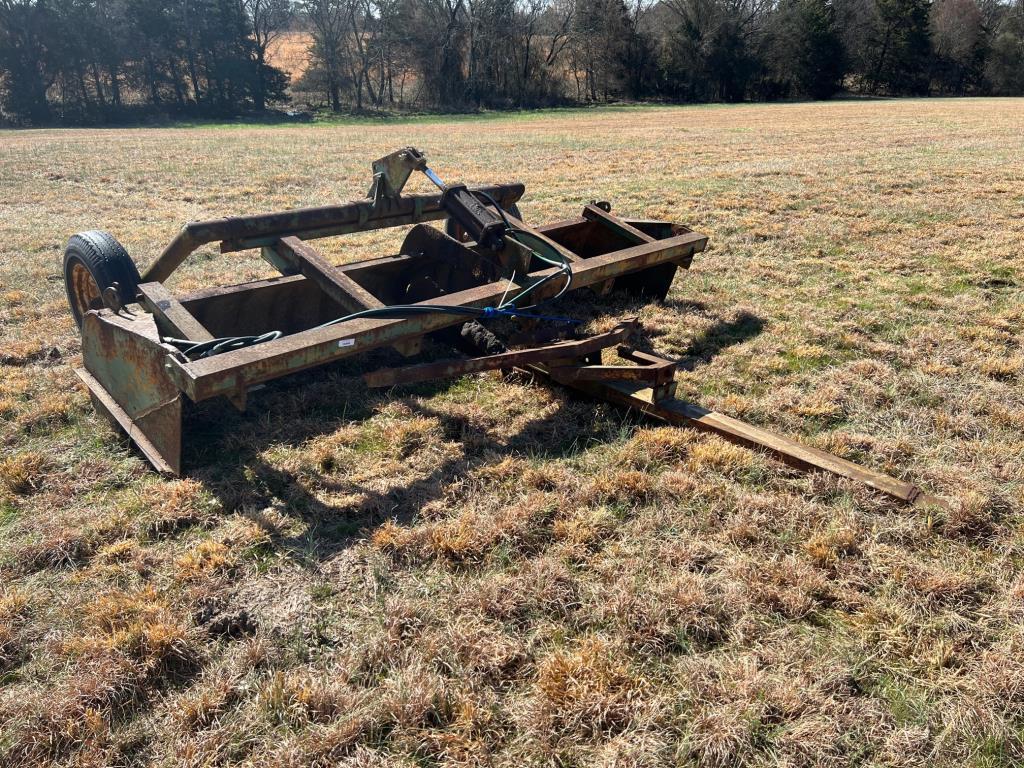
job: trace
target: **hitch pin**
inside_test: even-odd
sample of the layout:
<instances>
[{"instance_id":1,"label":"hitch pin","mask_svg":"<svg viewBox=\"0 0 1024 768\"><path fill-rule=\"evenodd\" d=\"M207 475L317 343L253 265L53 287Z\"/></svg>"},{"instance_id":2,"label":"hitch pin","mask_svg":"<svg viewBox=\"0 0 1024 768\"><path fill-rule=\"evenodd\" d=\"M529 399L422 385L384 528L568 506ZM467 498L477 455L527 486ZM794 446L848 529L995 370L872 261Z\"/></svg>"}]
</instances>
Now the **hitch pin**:
<instances>
[{"instance_id":1,"label":"hitch pin","mask_svg":"<svg viewBox=\"0 0 1024 768\"><path fill-rule=\"evenodd\" d=\"M434 185L438 187L442 192L446 190L446 186L442 181L429 167L424 165L422 169L423 172Z\"/></svg>"}]
</instances>

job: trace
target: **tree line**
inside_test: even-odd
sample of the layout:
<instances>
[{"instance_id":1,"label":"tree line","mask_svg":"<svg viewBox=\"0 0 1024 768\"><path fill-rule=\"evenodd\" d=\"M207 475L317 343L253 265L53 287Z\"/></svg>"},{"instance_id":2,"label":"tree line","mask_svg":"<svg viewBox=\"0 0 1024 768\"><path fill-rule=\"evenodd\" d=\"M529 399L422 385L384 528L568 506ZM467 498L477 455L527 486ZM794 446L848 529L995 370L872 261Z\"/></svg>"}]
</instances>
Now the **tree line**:
<instances>
[{"instance_id":1,"label":"tree line","mask_svg":"<svg viewBox=\"0 0 1024 768\"><path fill-rule=\"evenodd\" d=\"M165 3L148 0L0 0L0 111L7 120L29 124L62 123L96 123L134 119L149 114L183 116L224 116L246 111L263 111L268 104L285 100L288 77L266 61L268 47L290 22L293 10L289 0L181 0Z\"/></svg>"},{"instance_id":2,"label":"tree line","mask_svg":"<svg viewBox=\"0 0 1024 768\"><path fill-rule=\"evenodd\" d=\"M171 0L0 0L0 118L25 124L113 122L147 116L224 116L257 111L293 100L337 110L419 108L454 110L519 108L619 100L688 102L828 98L840 92L883 95L1024 95L1024 0ZM273 45L285 33L301 34L309 46L309 65L294 83L267 59Z\"/></svg>"}]
</instances>

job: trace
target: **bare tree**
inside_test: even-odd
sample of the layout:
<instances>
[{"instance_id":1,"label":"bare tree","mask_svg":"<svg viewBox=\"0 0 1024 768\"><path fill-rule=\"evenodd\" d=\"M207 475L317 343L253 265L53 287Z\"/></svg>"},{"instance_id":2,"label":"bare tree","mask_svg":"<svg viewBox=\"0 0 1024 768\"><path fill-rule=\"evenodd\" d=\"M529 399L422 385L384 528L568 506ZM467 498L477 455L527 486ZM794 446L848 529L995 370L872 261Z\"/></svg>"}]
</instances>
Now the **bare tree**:
<instances>
[{"instance_id":1,"label":"bare tree","mask_svg":"<svg viewBox=\"0 0 1024 768\"><path fill-rule=\"evenodd\" d=\"M386 97L388 102L393 104L395 100L394 78L403 75L398 70L404 68L400 60L403 38L401 18L401 0L375 0L377 23L376 46L377 44L378 88L377 103L382 104Z\"/></svg>"},{"instance_id":2,"label":"bare tree","mask_svg":"<svg viewBox=\"0 0 1024 768\"><path fill-rule=\"evenodd\" d=\"M571 42L572 26L576 10L575 0L554 0L546 9L545 16L547 23L546 33L548 44L543 63L548 67L554 66Z\"/></svg>"},{"instance_id":3,"label":"bare tree","mask_svg":"<svg viewBox=\"0 0 1024 768\"><path fill-rule=\"evenodd\" d=\"M648 84L645 82L652 70L652 62L654 58L653 46L645 30L646 19L657 0L632 0L626 4L625 22L626 44L624 59L624 65L630 94L633 99L641 99Z\"/></svg>"},{"instance_id":4,"label":"bare tree","mask_svg":"<svg viewBox=\"0 0 1024 768\"><path fill-rule=\"evenodd\" d=\"M347 32L347 6L345 0L304 0L304 10L312 29L313 44L311 52L324 82L332 110L336 112L341 110L341 91L345 76L345 39Z\"/></svg>"},{"instance_id":5,"label":"bare tree","mask_svg":"<svg viewBox=\"0 0 1024 768\"><path fill-rule=\"evenodd\" d=\"M932 49L934 55L933 70L937 70L937 78L944 89L960 93L965 93L968 80L980 61L981 55L980 47L984 40L984 20L982 11L974 0L937 0L931 7L929 15L929 27Z\"/></svg>"},{"instance_id":6,"label":"bare tree","mask_svg":"<svg viewBox=\"0 0 1024 768\"><path fill-rule=\"evenodd\" d=\"M12 113L24 116L32 121L41 122L48 120L51 113L46 93L56 78L55 63L48 54L53 41L54 18L46 4L35 0L0 0L0 84L3 88L4 104Z\"/></svg>"},{"instance_id":7,"label":"bare tree","mask_svg":"<svg viewBox=\"0 0 1024 768\"><path fill-rule=\"evenodd\" d=\"M450 107L464 104L467 93L465 57L468 45L468 25L464 0L416 0L408 3L404 22L406 46L411 60L420 77L419 86L421 97L432 103Z\"/></svg>"},{"instance_id":8,"label":"bare tree","mask_svg":"<svg viewBox=\"0 0 1024 768\"><path fill-rule=\"evenodd\" d=\"M288 27L292 20L293 10L291 0L242 0L242 4L250 26L250 33L256 66L256 77L254 99L254 108L259 111L265 110L266 98L266 73L265 69L267 52L270 47Z\"/></svg>"}]
</instances>

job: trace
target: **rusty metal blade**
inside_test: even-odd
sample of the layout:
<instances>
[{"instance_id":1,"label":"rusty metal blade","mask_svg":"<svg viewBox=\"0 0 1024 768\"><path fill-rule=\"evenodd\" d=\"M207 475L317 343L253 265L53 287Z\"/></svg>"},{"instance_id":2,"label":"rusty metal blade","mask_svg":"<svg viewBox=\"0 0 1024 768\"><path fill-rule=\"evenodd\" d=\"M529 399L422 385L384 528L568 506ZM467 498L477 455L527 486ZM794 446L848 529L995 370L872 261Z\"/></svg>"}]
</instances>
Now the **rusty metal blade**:
<instances>
[{"instance_id":1,"label":"rusty metal blade","mask_svg":"<svg viewBox=\"0 0 1024 768\"><path fill-rule=\"evenodd\" d=\"M181 403L179 397L134 420L117 403L107 390L84 368L78 368L74 371L88 389L95 408L122 429L146 457L157 471L163 474L178 476L181 470Z\"/></svg>"},{"instance_id":2,"label":"rusty metal blade","mask_svg":"<svg viewBox=\"0 0 1024 768\"><path fill-rule=\"evenodd\" d=\"M95 405L122 428L159 471L176 475L180 470L182 395L168 377L164 366L169 352L159 344L159 333L153 316L138 309L134 314L115 314L108 310L87 312L83 318L82 345L84 368L77 373L88 387Z\"/></svg>"}]
</instances>

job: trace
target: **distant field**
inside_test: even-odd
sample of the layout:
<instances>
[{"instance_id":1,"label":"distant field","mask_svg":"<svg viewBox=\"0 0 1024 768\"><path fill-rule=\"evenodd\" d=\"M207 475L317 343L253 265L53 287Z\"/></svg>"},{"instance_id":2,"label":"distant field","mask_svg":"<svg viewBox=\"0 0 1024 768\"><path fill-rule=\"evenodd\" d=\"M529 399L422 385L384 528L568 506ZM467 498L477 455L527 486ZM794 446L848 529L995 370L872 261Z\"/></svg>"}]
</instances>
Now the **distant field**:
<instances>
[{"instance_id":1,"label":"distant field","mask_svg":"<svg viewBox=\"0 0 1024 768\"><path fill-rule=\"evenodd\" d=\"M293 82L304 74L309 65L309 50L312 44L312 36L305 32L288 32L277 38L271 45L268 51L268 62L286 72Z\"/></svg>"},{"instance_id":2,"label":"distant field","mask_svg":"<svg viewBox=\"0 0 1024 768\"><path fill-rule=\"evenodd\" d=\"M992 99L569 111L478 119L324 125L0 132L0 765L513 766L1021 765L1024 748L1024 100ZM107 228L145 265L187 220L339 201L366 193L371 159L410 143L424 150L447 180L527 182L523 218L535 223L571 216L592 199L608 199L617 213L680 221L710 235L710 246L678 280L666 305L637 307L618 297L592 331L638 311L656 350L685 360L680 395L920 484L953 502L949 513L904 508L832 477L800 475L761 455L578 399L556 389L484 375L386 393L365 390L354 363L252 395L251 412L188 425L185 480L162 480L92 409L72 374L81 346L63 295L59 261L68 236L81 229ZM203 250L170 286L185 289L270 274L260 258ZM375 233L339 242L329 252L340 261L393 252L401 236Z\"/></svg>"}]
</instances>

